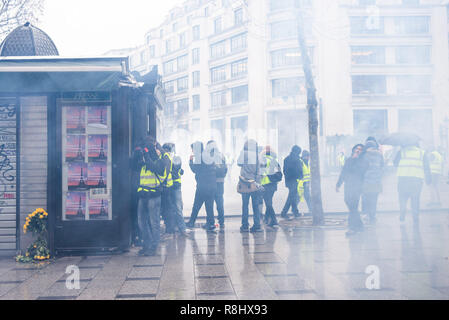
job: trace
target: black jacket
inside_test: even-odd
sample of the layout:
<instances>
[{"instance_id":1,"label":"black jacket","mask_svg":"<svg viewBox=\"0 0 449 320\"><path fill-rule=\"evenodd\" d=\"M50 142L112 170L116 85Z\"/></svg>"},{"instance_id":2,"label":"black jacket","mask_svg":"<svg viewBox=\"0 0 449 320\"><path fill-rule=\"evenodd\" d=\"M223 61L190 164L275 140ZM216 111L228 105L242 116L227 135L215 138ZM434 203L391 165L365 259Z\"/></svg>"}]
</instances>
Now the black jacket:
<instances>
[{"instance_id":1,"label":"black jacket","mask_svg":"<svg viewBox=\"0 0 449 320\"><path fill-rule=\"evenodd\" d=\"M346 160L341 172L337 184L337 186L339 189L344 182L344 188L345 195L352 194L360 195L362 193L362 189L364 177L364 175L366 168L363 163L363 161L359 158L353 158L351 157Z\"/></svg>"},{"instance_id":2,"label":"black jacket","mask_svg":"<svg viewBox=\"0 0 449 320\"><path fill-rule=\"evenodd\" d=\"M301 159L299 154L291 153L289 153L291 154L284 159L284 164L283 171L285 178L285 182L287 186L291 183L295 183L303 178L303 168Z\"/></svg>"}]
</instances>

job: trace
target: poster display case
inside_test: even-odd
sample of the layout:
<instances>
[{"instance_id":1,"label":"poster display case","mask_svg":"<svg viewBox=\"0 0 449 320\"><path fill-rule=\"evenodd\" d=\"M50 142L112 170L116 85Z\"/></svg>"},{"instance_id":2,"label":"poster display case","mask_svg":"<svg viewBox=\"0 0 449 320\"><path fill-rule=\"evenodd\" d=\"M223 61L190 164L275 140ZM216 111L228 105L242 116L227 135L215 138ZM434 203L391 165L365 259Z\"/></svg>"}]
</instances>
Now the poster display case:
<instances>
[{"instance_id":1,"label":"poster display case","mask_svg":"<svg viewBox=\"0 0 449 320\"><path fill-rule=\"evenodd\" d=\"M69 105L62 103L61 108L62 154L63 152L62 181L63 190L62 199L62 221L112 220L112 179L111 128L111 106L102 104L95 105Z\"/></svg>"}]
</instances>

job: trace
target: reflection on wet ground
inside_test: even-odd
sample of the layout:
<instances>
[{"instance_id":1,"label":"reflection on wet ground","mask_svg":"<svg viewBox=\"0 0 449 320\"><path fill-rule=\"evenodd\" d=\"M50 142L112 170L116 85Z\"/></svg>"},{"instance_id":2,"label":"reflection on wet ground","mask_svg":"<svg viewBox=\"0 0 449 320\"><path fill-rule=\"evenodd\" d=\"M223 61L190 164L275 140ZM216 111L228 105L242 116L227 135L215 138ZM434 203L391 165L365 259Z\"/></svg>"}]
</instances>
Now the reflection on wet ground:
<instances>
[{"instance_id":1,"label":"reflection on wet ground","mask_svg":"<svg viewBox=\"0 0 449 320\"><path fill-rule=\"evenodd\" d=\"M191 240L180 237L163 242L156 257L137 257L137 247L125 254L120 255L58 258L54 263L38 266L17 264L11 259L0 259L0 299L173 299L194 300L217 299L221 300L326 299L449 299L449 213L422 214L419 226L410 221L400 225L397 215L379 214L377 226L368 226L366 232L349 237L345 235L345 221L343 216L328 217L326 227L310 227L310 220L304 219L282 222L278 230L268 229L260 233L239 233L240 221L234 218L226 220L226 231L207 234L202 228L195 229ZM79 288L69 290L66 286L66 268L70 265L77 265L80 271Z\"/></svg>"}]
</instances>

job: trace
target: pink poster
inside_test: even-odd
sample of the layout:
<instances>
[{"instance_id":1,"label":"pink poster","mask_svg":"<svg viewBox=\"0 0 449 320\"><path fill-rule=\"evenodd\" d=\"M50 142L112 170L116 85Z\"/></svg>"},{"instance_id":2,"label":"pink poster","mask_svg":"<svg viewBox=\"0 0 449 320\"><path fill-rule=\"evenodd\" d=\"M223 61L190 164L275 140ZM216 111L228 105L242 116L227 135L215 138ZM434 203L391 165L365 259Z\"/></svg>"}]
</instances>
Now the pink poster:
<instances>
[{"instance_id":1,"label":"pink poster","mask_svg":"<svg viewBox=\"0 0 449 320\"><path fill-rule=\"evenodd\" d=\"M89 135L88 138L88 152L89 162L106 162L107 160L108 146L108 136L106 135Z\"/></svg>"},{"instance_id":2,"label":"pink poster","mask_svg":"<svg viewBox=\"0 0 449 320\"><path fill-rule=\"evenodd\" d=\"M84 163L73 162L68 164L68 189L71 190L83 190L83 191L88 189L88 174L87 165L88 164Z\"/></svg>"},{"instance_id":3,"label":"pink poster","mask_svg":"<svg viewBox=\"0 0 449 320\"><path fill-rule=\"evenodd\" d=\"M91 188L106 188L107 184L107 167L106 163L97 162L93 162L88 164L88 178L87 183L90 189Z\"/></svg>"},{"instance_id":4,"label":"pink poster","mask_svg":"<svg viewBox=\"0 0 449 320\"><path fill-rule=\"evenodd\" d=\"M89 126L98 128L102 129L106 129L107 127L107 108L106 106L102 106L100 107L89 107L88 110L88 124Z\"/></svg>"},{"instance_id":5,"label":"pink poster","mask_svg":"<svg viewBox=\"0 0 449 320\"><path fill-rule=\"evenodd\" d=\"M108 219L108 200L104 199L89 199L88 203L89 207L89 215L91 220L95 220Z\"/></svg>"},{"instance_id":6,"label":"pink poster","mask_svg":"<svg viewBox=\"0 0 449 320\"><path fill-rule=\"evenodd\" d=\"M83 134L86 132L85 119L85 107L67 107L66 110L66 125L67 133L74 133Z\"/></svg>"},{"instance_id":7,"label":"pink poster","mask_svg":"<svg viewBox=\"0 0 449 320\"><path fill-rule=\"evenodd\" d=\"M66 204L66 219L73 220L85 220L86 208L86 193L84 192L69 192L67 193Z\"/></svg>"},{"instance_id":8,"label":"pink poster","mask_svg":"<svg viewBox=\"0 0 449 320\"><path fill-rule=\"evenodd\" d=\"M79 161L83 162L85 161L86 147L86 137L81 135L67 135L66 150L66 162Z\"/></svg>"}]
</instances>

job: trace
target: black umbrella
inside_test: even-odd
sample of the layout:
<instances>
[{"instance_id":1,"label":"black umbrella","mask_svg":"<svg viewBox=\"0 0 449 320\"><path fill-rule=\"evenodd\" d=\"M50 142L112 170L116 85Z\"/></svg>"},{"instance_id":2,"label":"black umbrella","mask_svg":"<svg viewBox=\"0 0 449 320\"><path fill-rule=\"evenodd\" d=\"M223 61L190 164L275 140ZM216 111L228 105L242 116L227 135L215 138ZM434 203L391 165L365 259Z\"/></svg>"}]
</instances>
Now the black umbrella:
<instances>
[{"instance_id":1,"label":"black umbrella","mask_svg":"<svg viewBox=\"0 0 449 320\"><path fill-rule=\"evenodd\" d=\"M399 133L394 133L387 136L380 140L380 144L384 145L399 146L410 146L417 145L421 139L418 135L411 133L397 132Z\"/></svg>"}]
</instances>

